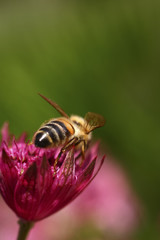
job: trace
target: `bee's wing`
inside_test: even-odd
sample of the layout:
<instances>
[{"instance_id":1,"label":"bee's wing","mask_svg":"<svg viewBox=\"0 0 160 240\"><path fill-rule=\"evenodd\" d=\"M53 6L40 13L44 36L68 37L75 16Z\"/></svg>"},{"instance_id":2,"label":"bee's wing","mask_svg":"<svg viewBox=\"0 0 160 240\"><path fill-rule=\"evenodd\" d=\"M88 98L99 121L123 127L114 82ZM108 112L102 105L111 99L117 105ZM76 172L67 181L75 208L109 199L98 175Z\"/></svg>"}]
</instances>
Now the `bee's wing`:
<instances>
[{"instance_id":1,"label":"bee's wing","mask_svg":"<svg viewBox=\"0 0 160 240\"><path fill-rule=\"evenodd\" d=\"M104 126L105 122L105 120L103 116L95 113L89 112L85 115L84 119L86 120L87 127L86 125L87 131L88 133L99 127L100 127Z\"/></svg>"},{"instance_id":2,"label":"bee's wing","mask_svg":"<svg viewBox=\"0 0 160 240\"><path fill-rule=\"evenodd\" d=\"M38 94L46 101L53 107L63 116L67 118L69 118L69 117L59 105L46 97L39 93Z\"/></svg>"}]
</instances>

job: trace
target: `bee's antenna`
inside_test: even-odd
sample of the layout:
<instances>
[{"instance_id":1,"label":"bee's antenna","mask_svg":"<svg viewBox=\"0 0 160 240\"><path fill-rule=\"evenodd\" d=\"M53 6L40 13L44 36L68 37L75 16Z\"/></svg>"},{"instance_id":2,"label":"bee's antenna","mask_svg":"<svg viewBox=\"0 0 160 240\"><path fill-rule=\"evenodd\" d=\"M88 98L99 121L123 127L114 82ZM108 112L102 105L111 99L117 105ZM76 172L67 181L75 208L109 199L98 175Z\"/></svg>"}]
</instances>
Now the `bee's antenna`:
<instances>
[{"instance_id":1,"label":"bee's antenna","mask_svg":"<svg viewBox=\"0 0 160 240\"><path fill-rule=\"evenodd\" d=\"M46 101L53 107L63 116L67 118L69 118L69 117L64 111L61 107L60 109L60 106L56 103L46 97L39 93L38 94Z\"/></svg>"}]
</instances>

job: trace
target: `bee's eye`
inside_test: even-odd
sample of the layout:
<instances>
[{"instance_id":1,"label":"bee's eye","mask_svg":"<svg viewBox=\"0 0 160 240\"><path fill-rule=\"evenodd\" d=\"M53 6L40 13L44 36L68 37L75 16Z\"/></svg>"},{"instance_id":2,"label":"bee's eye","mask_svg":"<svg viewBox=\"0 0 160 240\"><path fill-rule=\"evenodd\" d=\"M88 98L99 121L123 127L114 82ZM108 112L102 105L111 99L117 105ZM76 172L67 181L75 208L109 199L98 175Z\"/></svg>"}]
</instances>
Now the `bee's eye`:
<instances>
[{"instance_id":1,"label":"bee's eye","mask_svg":"<svg viewBox=\"0 0 160 240\"><path fill-rule=\"evenodd\" d=\"M74 120L73 122L77 125L80 126L82 126L81 123L78 122Z\"/></svg>"}]
</instances>

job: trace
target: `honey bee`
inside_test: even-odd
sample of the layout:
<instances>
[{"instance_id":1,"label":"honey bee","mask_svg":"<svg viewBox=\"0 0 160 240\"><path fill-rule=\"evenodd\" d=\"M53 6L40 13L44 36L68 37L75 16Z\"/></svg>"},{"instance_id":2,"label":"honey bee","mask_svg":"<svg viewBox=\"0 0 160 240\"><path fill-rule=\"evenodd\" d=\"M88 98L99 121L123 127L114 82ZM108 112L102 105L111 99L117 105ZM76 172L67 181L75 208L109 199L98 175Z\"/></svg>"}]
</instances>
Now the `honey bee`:
<instances>
[{"instance_id":1,"label":"honey bee","mask_svg":"<svg viewBox=\"0 0 160 240\"><path fill-rule=\"evenodd\" d=\"M84 157L85 150L86 150L91 139L93 130L99 127L102 127L105 123L104 117L96 113L88 112L83 119L82 117L76 115L72 115L69 117L62 109L59 105L47 98L41 94L38 94L46 101L60 113L62 117L54 118L42 124L40 128L38 130L34 135L32 141L33 144L37 147L43 148L47 148L54 147L62 145L63 146L61 150L61 152L68 150L73 146L77 149L81 149L82 156Z\"/></svg>"}]
</instances>

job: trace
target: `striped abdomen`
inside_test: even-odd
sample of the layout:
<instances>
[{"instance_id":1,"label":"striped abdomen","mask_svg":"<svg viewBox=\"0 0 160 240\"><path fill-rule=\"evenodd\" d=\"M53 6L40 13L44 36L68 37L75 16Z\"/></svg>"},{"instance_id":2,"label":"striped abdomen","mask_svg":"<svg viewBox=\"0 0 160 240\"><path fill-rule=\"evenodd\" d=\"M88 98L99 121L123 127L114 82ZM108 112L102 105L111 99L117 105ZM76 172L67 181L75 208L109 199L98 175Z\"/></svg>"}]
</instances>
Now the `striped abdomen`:
<instances>
[{"instance_id":1,"label":"striped abdomen","mask_svg":"<svg viewBox=\"0 0 160 240\"><path fill-rule=\"evenodd\" d=\"M69 119L62 118L59 118L51 120L40 128L35 134L33 139L33 143L38 147L44 148L57 146L63 144L68 140L70 136L74 134L75 131L73 127L69 121L67 120Z\"/></svg>"}]
</instances>

